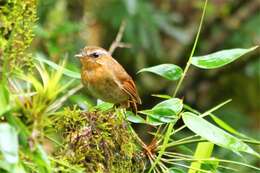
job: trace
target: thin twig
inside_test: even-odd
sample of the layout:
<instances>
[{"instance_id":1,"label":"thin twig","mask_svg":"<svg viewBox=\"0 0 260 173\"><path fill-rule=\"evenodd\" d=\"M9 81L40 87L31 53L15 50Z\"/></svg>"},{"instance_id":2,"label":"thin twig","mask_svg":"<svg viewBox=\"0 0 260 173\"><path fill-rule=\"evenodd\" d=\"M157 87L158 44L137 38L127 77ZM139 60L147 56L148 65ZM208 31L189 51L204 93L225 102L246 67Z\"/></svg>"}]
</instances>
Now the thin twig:
<instances>
[{"instance_id":1,"label":"thin twig","mask_svg":"<svg viewBox=\"0 0 260 173\"><path fill-rule=\"evenodd\" d=\"M116 48L120 47L121 48L129 48L132 46L129 44L121 42L122 37L125 30L126 25L126 21L124 20L123 20L120 26L119 30L115 39L111 45L109 49L109 53L112 54L114 53L112 52L114 52Z\"/></svg>"},{"instance_id":2,"label":"thin twig","mask_svg":"<svg viewBox=\"0 0 260 173\"><path fill-rule=\"evenodd\" d=\"M78 91L84 87L82 86L84 85L80 84L78 85L67 92L64 96L57 100L47 108L46 112L52 111L56 111L70 96L74 94Z\"/></svg>"}]
</instances>

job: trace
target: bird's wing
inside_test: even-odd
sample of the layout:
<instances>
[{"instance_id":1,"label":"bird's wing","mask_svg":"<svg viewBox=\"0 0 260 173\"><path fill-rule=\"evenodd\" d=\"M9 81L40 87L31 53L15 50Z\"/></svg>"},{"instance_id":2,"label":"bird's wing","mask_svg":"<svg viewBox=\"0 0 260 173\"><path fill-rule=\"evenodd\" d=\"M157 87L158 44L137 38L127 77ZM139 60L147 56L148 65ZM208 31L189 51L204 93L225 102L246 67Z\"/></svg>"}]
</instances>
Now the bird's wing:
<instances>
[{"instance_id":1,"label":"bird's wing","mask_svg":"<svg viewBox=\"0 0 260 173\"><path fill-rule=\"evenodd\" d=\"M108 57L105 59L102 60L107 62L104 64L109 68L113 71L113 76L118 80L115 80L122 89L124 91L128 94L133 101L139 104L141 104L141 100L139 96L135 85L132 79L122 66L114 59L112 57Z\"/></svg>"},{"instance_id":2,"label":"bird's wing","mask_svg":"<svg viewBox=\"0 0 260 173\"><path fill-rule=\"evenodd\" d=\"M137 90L134 83L132 79L131 78L128 80L124 80L122 83L122 88L125 92L129 94L129 95L133 100L139 104L141 104L141 100L137 92Z\"/></svg>"}]
</instances>

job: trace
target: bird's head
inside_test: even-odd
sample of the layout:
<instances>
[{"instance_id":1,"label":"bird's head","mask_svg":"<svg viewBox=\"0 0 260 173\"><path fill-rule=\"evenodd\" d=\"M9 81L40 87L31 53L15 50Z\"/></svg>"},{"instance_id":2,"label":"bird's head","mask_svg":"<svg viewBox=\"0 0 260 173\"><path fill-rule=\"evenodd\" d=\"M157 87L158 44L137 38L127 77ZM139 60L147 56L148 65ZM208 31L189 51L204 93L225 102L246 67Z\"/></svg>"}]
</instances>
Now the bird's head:
<instances>
[{"instance_id":1,"label":"bird's head","mask_svg":"<svg viewBox=\"0 0 260 173\"><path fill-rule=\"evenodd\" d=\"M94 46L87 46L83 49L82 49L80 53L75 55L75 57L79 58L82 64L86 63L95 62L102 57L109 56L110 56L110 53L104 49L100 47Z\"/></svg>"}]
</instances>

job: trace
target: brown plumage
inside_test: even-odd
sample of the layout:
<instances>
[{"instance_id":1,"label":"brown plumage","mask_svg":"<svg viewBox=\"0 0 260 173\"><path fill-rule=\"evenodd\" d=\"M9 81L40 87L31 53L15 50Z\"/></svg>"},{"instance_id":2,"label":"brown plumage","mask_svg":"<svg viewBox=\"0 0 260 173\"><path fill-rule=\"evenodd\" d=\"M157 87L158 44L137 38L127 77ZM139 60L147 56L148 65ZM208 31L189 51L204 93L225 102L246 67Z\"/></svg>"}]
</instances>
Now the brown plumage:
<instances>
[{"instance_id":1,"label":"brown plumage","mask_svg":"<svg viewBox=\"0 0 260 173\"><path fill-rule=\"evenodd\" d=\"M139 96L134 82L127 72L124 69L105 49L99 47L91 46L86 46L78 55L74 55L80 59L82 65L81 74L82 82L89 90L94 96L104 101L127 107L131 106L134 111L137 112L137 108L136 104L141 104L141 100Z\"/></svg>"}]
</instances>

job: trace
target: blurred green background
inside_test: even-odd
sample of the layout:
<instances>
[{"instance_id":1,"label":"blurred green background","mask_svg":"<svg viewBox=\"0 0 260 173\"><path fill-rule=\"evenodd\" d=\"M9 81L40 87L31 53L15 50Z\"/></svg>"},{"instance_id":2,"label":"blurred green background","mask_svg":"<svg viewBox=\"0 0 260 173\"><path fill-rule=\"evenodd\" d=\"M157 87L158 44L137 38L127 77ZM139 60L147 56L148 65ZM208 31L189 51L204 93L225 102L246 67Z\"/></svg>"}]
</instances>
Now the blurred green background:
<instances>
[{"instance_id":1,"label":"blurred green background","mask_svg":"<svg viewBox=\"0 0 260 173\"><path fill-rule=\"evenodd\" d=\"M121 22L125 19L127 24L123 38L124 42L131 44L131 49L117 49L112 56L121 63L135 80L143 102L141 109L151 107L160 100L150 94L172 94L176 84L150 74L135 74L142 68L164 63L173 63L184 67L190 53L201 15L204 1L198 0L104 0L40 0L38 4L38 20L35 29L36 36L31 49L35 53L40 53L56 62L68 58L67 68L78 72L80 68L79 61L73 56L86 45L97 45L108 49L115 38ZM192 67L189 71L178 97L183 98L186 102L202 112L227 99L232 98L232 103L224 107L215 114L220 117L235 128L244 133L259 140L260 128L260 57L259 48L254 52L223 68L207 71L202 70ZM211 0L208 5L200 39L195 55L201 55L224 49L240 47L247 48L260 44L260 0ZM88 95L86 91L82 90L70 100L79 102L92 97ZM227 158L238 157L230 152L226 153L222 151L221 156Z\"/></svg>"}]
</instances>

